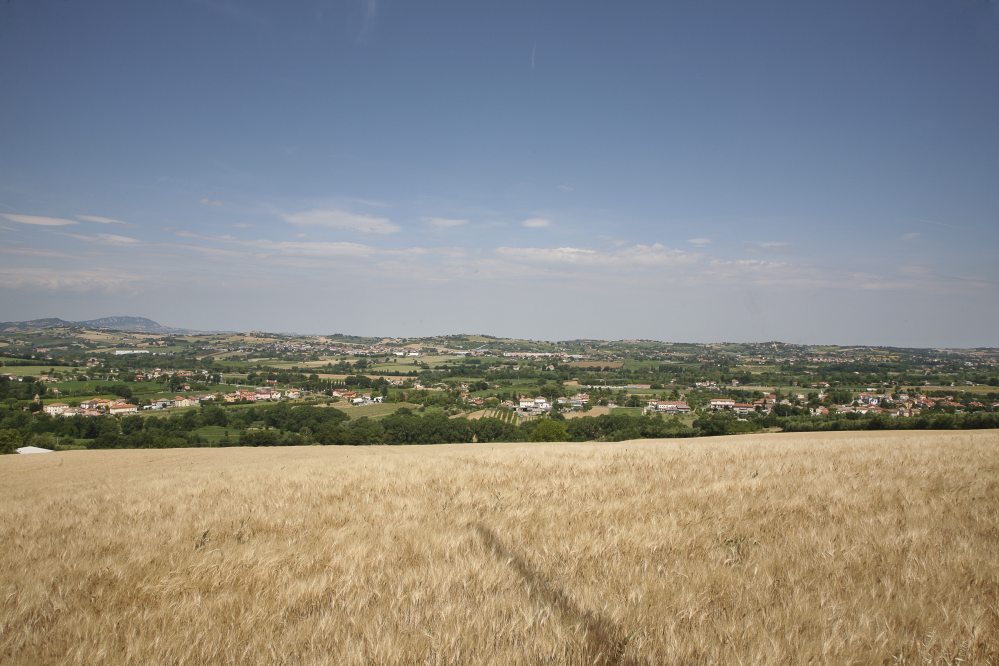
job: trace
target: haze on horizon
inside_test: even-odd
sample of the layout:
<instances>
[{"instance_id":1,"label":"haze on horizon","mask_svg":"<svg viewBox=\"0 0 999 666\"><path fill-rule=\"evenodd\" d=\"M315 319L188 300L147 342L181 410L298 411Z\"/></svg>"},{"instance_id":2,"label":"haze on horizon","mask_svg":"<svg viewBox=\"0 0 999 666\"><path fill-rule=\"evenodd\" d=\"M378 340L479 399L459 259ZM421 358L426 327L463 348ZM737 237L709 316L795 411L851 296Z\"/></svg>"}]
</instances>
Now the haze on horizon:
<instances>
[{"instance_id":1,"label":"haze on horizon","mask_svg":"<svg viewBox=\"0 0 999 666\"><path fill-rule=\"evenodd\" d=\"M230 0L77 3L15 0L0 6L0 90L4 90L0 137L0 320L50 317L77 321L127 314L182 328L410 336L465 332L548 340L584 338L712 342L724 340L938 347L999 346L999 11L993 1L662 3L320 1L285 4Z\"/></svg>"}]
</instances>

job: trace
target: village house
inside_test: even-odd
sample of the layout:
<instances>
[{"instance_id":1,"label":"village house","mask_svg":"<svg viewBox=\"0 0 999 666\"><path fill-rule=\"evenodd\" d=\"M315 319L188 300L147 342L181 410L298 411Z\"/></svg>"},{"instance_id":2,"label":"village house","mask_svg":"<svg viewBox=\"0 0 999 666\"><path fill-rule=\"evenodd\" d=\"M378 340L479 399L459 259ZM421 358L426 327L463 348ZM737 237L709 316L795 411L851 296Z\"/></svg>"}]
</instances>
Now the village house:
<instances>
[{"instance_id":1,"label":"village house","mask_svg":"<svg viewBox=\"0 0 999 666\"><path fill-rule=\"evenodd\" d=\"M678 401L659 401L656 406L656 411L662 413L688 413L691 411L689 406L686 402Z\"/></svg>"},{"instance_id":2,"label":"village house","mask_svg":"<svg viewBox=\"0 0 999 666\"><path fill-rule=\"evenodd\" d=\"M123 402L116 402L109 407L109 415L117 415L132 414L138 412L138 406L136 405Z\"/></svg>"},{"instance_id":3,"label":"village house","mask_svg":"<svg viewBox=\"0 0 999 666\"><path fill-rule=\"evenodd\" d=\"M62 415L65 410L69 409L69 405L62 403L51 403L44 406L43 411L47 414L51 416L55 416Z\"/></svg>"},{"instance_id":4,"label":"village house","mask_svg":"<svg viewBox=\"0 0 999 666\"><path fill-rule=\"evenodd\" d=\"M710 408L715 410L724 409L732 409L736 404L734 399L722 398L711 399L709 406Z\"/></svg>"}]
</instances>

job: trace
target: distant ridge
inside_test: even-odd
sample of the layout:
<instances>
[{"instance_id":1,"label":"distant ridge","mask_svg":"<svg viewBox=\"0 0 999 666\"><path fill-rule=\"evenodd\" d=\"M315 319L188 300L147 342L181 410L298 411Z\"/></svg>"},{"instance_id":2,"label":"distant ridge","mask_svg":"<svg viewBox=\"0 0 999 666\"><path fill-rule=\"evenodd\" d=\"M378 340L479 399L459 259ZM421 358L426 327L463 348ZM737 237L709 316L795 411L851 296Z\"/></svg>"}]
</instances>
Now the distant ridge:
<instances>
[{"instance_id":1,"label":"distant ridge","mask_svg":"<svg viewBox=\"0 0 999 666\"><path fill-rule=\"evenodd\" d=\"M0 322L0 332L14 332L64 327L104 328L123 331L159 334L186 335L212 333L229 333L233 331L206 331L162 326L158 323L147 318L126 316L114 316L90 320L80 321L69 321L56 318L48 318L17 322Z\"/></svg>"}]
</instances>

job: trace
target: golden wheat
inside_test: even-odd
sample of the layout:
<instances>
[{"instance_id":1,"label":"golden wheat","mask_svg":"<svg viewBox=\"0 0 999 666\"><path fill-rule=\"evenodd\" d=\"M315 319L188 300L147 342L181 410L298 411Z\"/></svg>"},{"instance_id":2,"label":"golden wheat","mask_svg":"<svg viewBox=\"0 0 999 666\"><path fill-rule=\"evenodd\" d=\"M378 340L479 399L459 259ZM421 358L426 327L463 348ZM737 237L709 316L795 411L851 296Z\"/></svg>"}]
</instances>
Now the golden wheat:
<instances>
[{"instance_id":1,"label":"golden wheat","mask_svg":"<svg viewBox=\"0 0 999 666\"><path fill-rule=\"evenodd\" d=\"M7 664L611 664L999 664L999 432L806 434L590 444L524 444L415 447L83 451L0 458L0 662Z\"/></svg>"}]
</instances>

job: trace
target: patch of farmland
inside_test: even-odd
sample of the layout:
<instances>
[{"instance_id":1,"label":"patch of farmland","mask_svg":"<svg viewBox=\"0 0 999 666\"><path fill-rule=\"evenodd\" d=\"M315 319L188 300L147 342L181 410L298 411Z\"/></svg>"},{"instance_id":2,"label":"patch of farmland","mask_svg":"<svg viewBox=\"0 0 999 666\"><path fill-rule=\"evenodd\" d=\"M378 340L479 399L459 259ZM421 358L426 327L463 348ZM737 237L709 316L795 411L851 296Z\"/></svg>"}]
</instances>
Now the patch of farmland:
<instances>
[{"instance_id":1,"label":"patch of farmland","mask_svg":"<svg viewBox=\"0 0 999 666\"><path fill-rule=\"evenodd\" d=\"M394 447L328 447L75 451L39 456L0 456L0 657L3 664L68 663L604 664L995 663L999 650L999 431L816 433L580 444L495 444Z\"/></svg>"}]
</instances>

